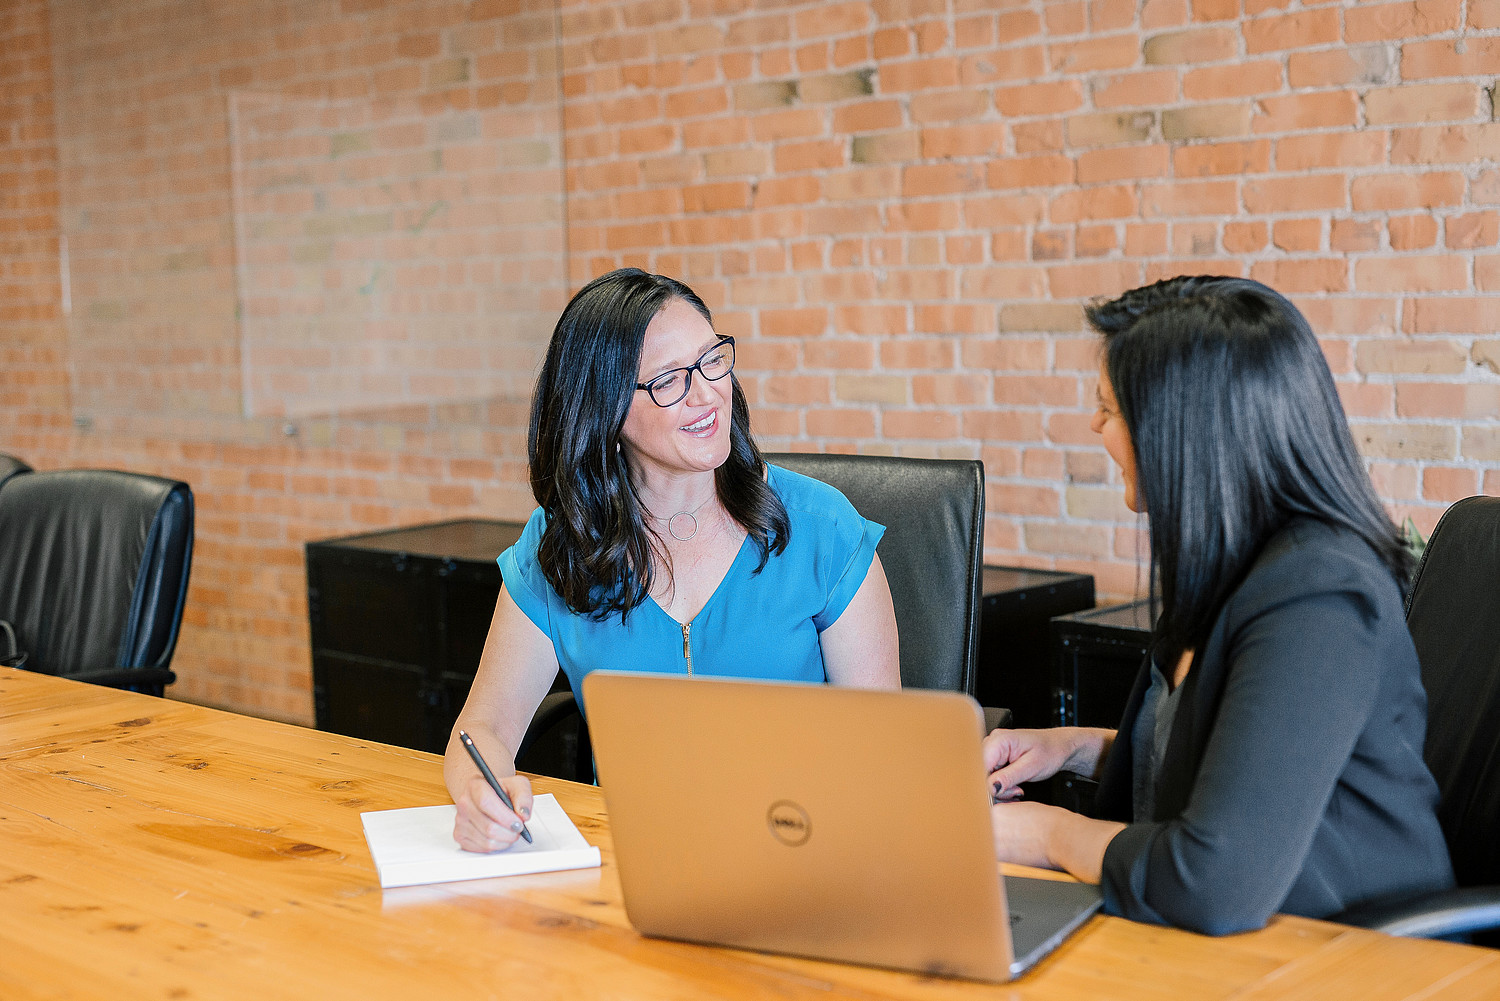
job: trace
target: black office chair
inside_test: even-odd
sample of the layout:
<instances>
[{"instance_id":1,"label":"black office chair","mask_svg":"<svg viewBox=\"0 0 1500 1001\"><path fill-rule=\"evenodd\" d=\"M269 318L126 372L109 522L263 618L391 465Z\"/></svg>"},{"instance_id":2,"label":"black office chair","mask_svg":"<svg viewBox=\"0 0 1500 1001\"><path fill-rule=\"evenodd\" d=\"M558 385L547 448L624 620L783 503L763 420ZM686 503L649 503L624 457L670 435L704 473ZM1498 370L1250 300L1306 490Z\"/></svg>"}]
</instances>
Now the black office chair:
<instances>
[{"instance_id":1,"label":"black office chair","mask_svg":"<svg viewBox=\"0 0 1500 1001\"><path fill-rule=\"evenodd\" d=\"M156 695L176 679L169 666L177 638L189 576L193 537L193 497L187 484L140 474L95 470L33 472L11 479L0 492L0 617L13 625L21 668Z\"/></svg>"},{"instance_id":2,"label":"black office chair","mask_svg":"<svg viewBox=\"0 0 1500 1001\"><path fill-rule=\"evenodd\" d=\"M902 684L907 687L947 690L975 694L981 592L984 507L983 464L977 460L945 460L865 455L778 453L765 456L768 462L833 485L840 490L863 516L887 527L877 551L890 586L898 627Z\"/></svg>"},{"instance_id":3,"label":"black office chair","mask_svg":"<svg viewBox=\"0 0 1500 1001\"><path fill-rule=\"evenodd\" d=\"M887 527L877 550L890 586L898 629L903 687L939 689L974 695L979 629L984 509L984 473L979 460L945 460L863 455L777 453L764 456L771 463L838 487L862 515ZM569 692L547 696L522 742L522 755L552 728L569 725L577 711ZM578 724L577 761L578 775L593 774L586 727ZM986 728L1009 724L1009 710L986 708Z\"/></svg>"},{"instance_id":4,"label":"black office chair","mask_svg":"<svg viewBox=\"0 0 1500 1001\"><path fill-rule=\"evenodd\" d=\"M22 473L30 472L33 468L21 460L11 455L0 453L0 488L13 476Z\"/></svg>"},{"instance_id":5,"label":"black office chair","mask_svg":"<svg viewBox=\"0 0 1500 1001\"><path fill-rule=\"evenodd\" d=\"M1385 901L1351 910L1337 919L1397 935L1435 938L1489 931L1485 944L1500 944L1494 933L1500 926L1500 735L1500 497L1471 497L1452 505L1431 534L1407 600L1407 621L1415 643L1429 702L1425 757L1440 787L1439 815L1457 878L1457 889L1407 900Z\"/></svg>"}]
</instances>

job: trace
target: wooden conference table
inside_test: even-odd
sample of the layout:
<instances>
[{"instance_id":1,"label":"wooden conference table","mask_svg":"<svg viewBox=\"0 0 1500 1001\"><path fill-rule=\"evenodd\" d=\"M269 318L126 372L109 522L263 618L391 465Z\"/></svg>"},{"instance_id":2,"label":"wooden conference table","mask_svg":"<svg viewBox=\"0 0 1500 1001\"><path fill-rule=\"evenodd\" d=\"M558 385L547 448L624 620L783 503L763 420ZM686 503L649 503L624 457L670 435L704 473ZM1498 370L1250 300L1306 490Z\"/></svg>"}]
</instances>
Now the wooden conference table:
<instances>
[{"instance_id":1,"label":"wooden conference table","mask_svg":"<svg viewBox=\"0 0 1500 1001\"><path fill-rule=\"evenodd\" d=\"M232 714L0 668L0 998L376 999L589 998L961 999L1232 998L1480 999L1500 997L1500 953L1452 944L1404 940L1301 918L1278 918L1262 931L1218 940L1099 916L1031 973L1009 986L992 986L641 938L623 912L602 799L596 788L538 778L537 789L553 792L605 858L601 869L380 891L361 832L360 811L446 802L437 756Z\"/></svg>"}]
</instances>

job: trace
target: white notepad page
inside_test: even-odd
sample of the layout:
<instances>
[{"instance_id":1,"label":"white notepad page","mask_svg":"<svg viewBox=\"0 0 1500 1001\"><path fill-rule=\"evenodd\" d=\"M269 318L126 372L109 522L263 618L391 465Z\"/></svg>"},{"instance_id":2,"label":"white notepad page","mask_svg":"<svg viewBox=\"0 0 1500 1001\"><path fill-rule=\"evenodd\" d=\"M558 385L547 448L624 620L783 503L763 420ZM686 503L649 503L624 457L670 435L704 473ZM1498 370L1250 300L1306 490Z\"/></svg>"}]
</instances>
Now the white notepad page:
<instances>
[{"instance_id":1,"label":"white notepad page","mask_svg":"<svg viewBox=\"0 0 1500 1001\"><path fill-rule=\"evenodd\" d=\"M471 853L460 848L452 837L456 813L454 804L361 813L364 832L383 888L581 868L598 867L601 863L599 848L589 845L551 794L539 794L533 800L532 815L526 824L534 840L530 845L521 839L504 851L489 854Z\"/></svg>"}]
</instances>

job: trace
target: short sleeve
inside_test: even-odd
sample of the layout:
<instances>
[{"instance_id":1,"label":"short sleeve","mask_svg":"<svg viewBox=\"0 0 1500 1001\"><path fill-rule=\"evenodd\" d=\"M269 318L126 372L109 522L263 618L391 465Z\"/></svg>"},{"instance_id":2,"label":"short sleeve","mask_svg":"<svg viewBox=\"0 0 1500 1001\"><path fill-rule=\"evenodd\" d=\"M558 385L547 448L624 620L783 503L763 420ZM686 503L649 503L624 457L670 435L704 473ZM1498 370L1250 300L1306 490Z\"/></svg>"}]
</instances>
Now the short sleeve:
<instances>
[{"instance_id":1,"label":"short sleeve","mask_svg":"<svg viewBox=\"0 0 1500 1001\"><path fill-rule=\"evenodd\" d=\"M551 626L550 599L555 593L543 574L537 556L541 536L546 524L546 518L541 508L537 508L529 518L521 536L515 544L501 553L497 560L505 587L514 602L530 620L550 638L555 639Z\"/></svg>"},{"instance_id":2,"label":"short sleeve","mask_svg":"<svg viewBox=\"0 0 1500 1001\"><path fill-rule=\"evenodd\" d=\"M849 525L854 531L848 532L848 558L834 582L823 610L813 618L815 626L820 633L837 621L862 585L873 562L876 548L885 531L885 527L855 514Z\"/></svg>"}]
</instances>

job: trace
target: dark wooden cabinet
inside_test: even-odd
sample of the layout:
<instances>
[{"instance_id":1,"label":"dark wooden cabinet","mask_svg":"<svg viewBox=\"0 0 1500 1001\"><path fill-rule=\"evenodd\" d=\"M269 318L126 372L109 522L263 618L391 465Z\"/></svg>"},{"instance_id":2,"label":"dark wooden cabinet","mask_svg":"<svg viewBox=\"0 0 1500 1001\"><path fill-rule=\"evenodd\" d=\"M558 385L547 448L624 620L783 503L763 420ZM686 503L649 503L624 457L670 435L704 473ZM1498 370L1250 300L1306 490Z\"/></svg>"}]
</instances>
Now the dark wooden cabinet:
<instances>
[{"instance_id":1,"label":"dark wooden cabinet","mask_svg":"<svg viewBox=\"0 0 1500 1001\"><path fill-rule=\"evenodd\" d=\"M472 682L502 582L496 558L519 538L522 524L472 518L308 543L306 549L316 725L319 729L440 753Z\"/></svg>"},{"instance_id":2,"label":"dark wooden cabinet","mask_svg":"<svg viewBox=\"0 0 1500 1001\"><path fill-rule=\"evenodd\" d=\"M982 572L982 605L976 695L982 705L1011 709L1016 727L1042 727L1056 725L1056 679L1049 622L1052 617L1094 607L1095 599L1094 578L1086 574L987 565Z\"/></svg>"},{"instance_id":3,"label":"dark wooden cabinet","mask_svg":"<svg viewBox=\"0 0 1500 1001\"><path fill-rule=\"evenodd\" d=\"M1117 728L1136 676L1149 649L1152 624L1150 602L1144 600L1061 616L1052 621L1058 696L1054 725ZM1098 785L1092 780L1064 772L1053 785L1052 798L1056 804L1087 813Z\"/></svg>"}]
</instances>

